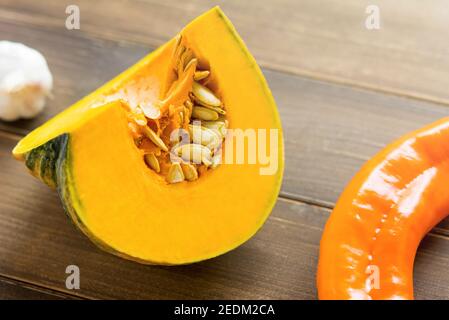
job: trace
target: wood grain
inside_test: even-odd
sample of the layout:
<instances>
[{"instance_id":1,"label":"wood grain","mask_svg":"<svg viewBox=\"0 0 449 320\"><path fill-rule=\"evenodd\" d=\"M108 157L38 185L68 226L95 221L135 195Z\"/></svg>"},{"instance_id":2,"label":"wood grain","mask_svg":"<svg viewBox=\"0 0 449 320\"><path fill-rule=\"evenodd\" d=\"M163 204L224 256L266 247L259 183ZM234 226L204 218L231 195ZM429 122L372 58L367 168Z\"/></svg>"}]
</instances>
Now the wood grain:
<instances>
[{"instance_id":1,"label":"wood grain","mask_svg":"<svg viewBox=\"0 0 449 320\"><path fill-rule=\"evenodd\" d=\"M0 0L0 28L3 39L25 42L44 53L55 76L55 97L44 114L34 120L11 123L0 122L0 182L0 277L14 279L33 287L30 293L15 282L0 281L0 294L26 297L40 287L84 298L177 298L312 299L316 298L315 275L320 235L329 212L345 185L362 164L388 142L407 132L448 114L447 101L447 74L449 59L445 36L448 32L443 0L436 0L431 7L416 0L378 1L382 14L382 31L369 33L363 27L364 9L368 1L279 1L276 6L266 0L253 2L233 1L219 2L235 24L261 64L278 103L285 131L287 160L282 196L294 200L279 199L270 219L256 237L238 249L219 258L184 267L164 267L144 266L114 257L97 249L69 223L63 212L56 194L28 175L24 166L11 158L10 151L19 137L13 134L24 134L94 89L172 36L189 20L210 6L212 2L192 1L187 5L177 0L166 3L160 0L100 1L51 1L42 2ZM415 269L416 298L449 298L446 272L449 256L449 220L446 220L425 239L418 253ZM66 4L79 4L81 9L82 27L80 31L69 31L64 28ZM75 264L81 267L81 291L68 291L65 287L65 266ZM412 99L395 95L419 98Z\"/></svg>"},{"instance_id":2,"label":"wood grain","mask_svg":"<svg viewBox=\"0 0 449 320\"><path fill-rule=\"evenodd\" d=\"M220 5L234 23L258 61L265 67L394 93L448 103L449 44L445 40L449 36L447 2L443 0L434 0L431 5L421 0L379 0L374 3L380 8L381 30L371 31L365 28L366 7L374 2L367 0L349 0L343 1L321 0L307 0L295 1L289 0L229 1L137 0L124 1L50 0L43 2L27 0L0 0L0 20L62 29L66 20L65 7L70 4L77 4L81 11L81 31L98 38L135 42L156 47L170 38L192 19L216 4Z\"/></svg>"},{"instance_id":3,"label":"wood grain","mask_svg":"<svg viewBox=\"0 0 449 320\"><path fill-rule=\"evenodd\" d=\"M58 293L51 293L47 291L42 291L36 288L27 287L22 284L18 282L0 278L0 300L58 300L65 299L69 296L63 296Z\"/></svg>"},{"instance_id":4,"label":"wood grain","mask_svg":"<svg viewBox=\"0 0 449 320\"><path fill-rule=\"evenodd\" d=\"M24 166L10 157L9 153L16 140L0 135L0 221L0 275L15 278L85 298L170 299L312 299L316 298L315 275L319 245L322 229L329 213L328 209L283 199L279 200L269 220L254 238L236 250L217 258L188 266L172 267L146 266L112 256L99 250L72 225L64 214L56 194L27 173ZM449 297L447 266L449 259L449 238L429 234L418 253L415 271L416 298L441 299ZM79 265L81 272L81 290L69 291L65 288L65 267L70 264Z\"/></svg>"}]
</instances>

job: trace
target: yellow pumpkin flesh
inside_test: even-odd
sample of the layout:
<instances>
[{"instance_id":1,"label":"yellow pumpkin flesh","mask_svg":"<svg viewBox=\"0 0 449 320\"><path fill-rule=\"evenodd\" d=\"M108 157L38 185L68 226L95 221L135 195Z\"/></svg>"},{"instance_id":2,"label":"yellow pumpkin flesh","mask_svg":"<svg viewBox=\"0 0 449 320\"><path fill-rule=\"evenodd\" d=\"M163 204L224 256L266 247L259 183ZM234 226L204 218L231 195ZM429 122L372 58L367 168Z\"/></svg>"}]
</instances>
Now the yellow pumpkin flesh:
<instances>
[{"instance_id":1,"label":"yellow pumpkin flesh","mask_svg":"<svg viewBox=\"0 0 449 320\"><path fill-rule=\"evenodd\" d=\"M278 150L269 150L278 154L279 166L274 175L260 175L260 164L223 164L214 170L206 171L197 181L169 184L159 175L148 168L143 160L143 153L135 144L128 126L128 114L126 102L120 100L108 102L104 99L121 90L145 86L146 98L161 99L168 90L167 85L172 81L169 69L173 50L177 40L173 39L126 71L22 139L13 151L15 158L34 161L30 167L34 173L47 183L56 187L66 210L77 226L93 241L109 252L144 263L165 264L185 264L207 259L229 251L248 240L264 224L275 202L281 185L283 168L283 141L280 122L275 103L261 71L231 24L218 7L214 8L193 21L181 31L184 44L194 51L199 63L210 70L210 86L214 88L226 106L229 128L250 129L279 129ZM45 155L50 161L31 159L33 154ZM48 155L56 149L57 156ZM42 170L49 163L50 169ZM50 140L55 142L48 148Z\"/></svg>"}]
</instances>

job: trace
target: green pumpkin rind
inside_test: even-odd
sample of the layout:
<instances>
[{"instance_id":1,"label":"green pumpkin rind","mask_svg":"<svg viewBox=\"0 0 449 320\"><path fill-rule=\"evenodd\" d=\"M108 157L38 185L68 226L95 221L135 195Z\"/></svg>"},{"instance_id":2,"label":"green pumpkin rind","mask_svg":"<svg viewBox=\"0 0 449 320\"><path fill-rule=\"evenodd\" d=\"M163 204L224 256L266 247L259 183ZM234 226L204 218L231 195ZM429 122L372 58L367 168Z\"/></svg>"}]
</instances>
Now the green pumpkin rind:
<instances>
[{"instance_id":1,"label":"green pumpkin rind","mask_svg":"<svg viewBox=\"0 0 449 320\"><path fill-rule=\"evenodd\" d=\"M52 188L57 188L57 178L56 174L57 168L57 163L61 156L61 151L66 148L66 146L69 134L63 134L30 151L25 156L25 163L34 176L35 176Z\"/></svg>"},{"instance_id":2,"label":"green pumpkin rind","mask_svg":"<svg viewBox=\"0 0 449 320\"><path fill-rule=\"evenodd\" d=\"M74 192L74 186L70 166L71 158L69 150L70 135L66 133L50 140L44 144L26 153L25 158L25 163L31 173L52 188L56 188L60 199L63 205L65 213L70 217L74 224L80 227L81 222L78 216L77 212L81 212L81 203Z\"/></svg>"}]
</instances>

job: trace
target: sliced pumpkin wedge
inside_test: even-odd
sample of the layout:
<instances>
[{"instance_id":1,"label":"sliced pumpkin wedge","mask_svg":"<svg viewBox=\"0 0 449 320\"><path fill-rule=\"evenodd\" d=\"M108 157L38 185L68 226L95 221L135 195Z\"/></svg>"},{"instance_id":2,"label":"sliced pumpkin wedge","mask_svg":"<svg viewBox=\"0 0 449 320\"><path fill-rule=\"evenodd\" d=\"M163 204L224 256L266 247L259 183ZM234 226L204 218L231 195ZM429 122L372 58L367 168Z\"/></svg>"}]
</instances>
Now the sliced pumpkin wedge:
<instances>
[{"instance_id":1,"label":"sliced pumpkin wedge","mask_svg":"<svg viewBox=\"0 0 449 320\"><path fill-rule=\"evenodd\" d=\"M216 7L197 18L183 29L180 34L129 69L32 132L20 141L13 151L15 157L24 161L33 174L50 186L56 188L66 211L73 221L92 241L111 253L140 262L169 265L191 263L217 256L235 248L253 236L267 218L276 200L281 185L283 168L283 140L280 121L275 103L261 71L231 24L220 9ZM270 174L260 174L267 162L225 163L221 165L217 162L229 152L227 132L233 129L277 131L276 144L266 143L268 154L276 155L277 168ZM172 132L183 130L191 137L187 144L173 138Z\"/></svg>"}]
</instances>

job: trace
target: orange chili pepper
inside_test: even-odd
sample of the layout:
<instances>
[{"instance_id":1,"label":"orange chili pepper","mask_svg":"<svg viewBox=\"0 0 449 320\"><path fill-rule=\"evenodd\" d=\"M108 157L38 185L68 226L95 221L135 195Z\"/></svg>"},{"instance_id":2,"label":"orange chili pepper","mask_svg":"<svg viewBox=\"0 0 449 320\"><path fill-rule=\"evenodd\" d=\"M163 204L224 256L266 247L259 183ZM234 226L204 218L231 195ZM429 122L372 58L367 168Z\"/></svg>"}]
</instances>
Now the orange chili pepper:
<instances>
[{"instance_id":1,"label":"orange chili pepper","mask_svg":"<svg viewBox=\"0 0 449 320\"><path fill-rule=\"evenodd\" d=\"M318 294L320 299L413 299L413 267L416 251L421 240L435 225L449 214L449 118L445 118L437 122L407 135L392 143L366 163L349 184L338 201L325 227L321 241L317 278Z\"/></svg>"}]
</instances>

